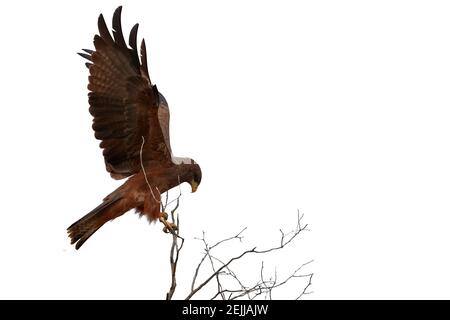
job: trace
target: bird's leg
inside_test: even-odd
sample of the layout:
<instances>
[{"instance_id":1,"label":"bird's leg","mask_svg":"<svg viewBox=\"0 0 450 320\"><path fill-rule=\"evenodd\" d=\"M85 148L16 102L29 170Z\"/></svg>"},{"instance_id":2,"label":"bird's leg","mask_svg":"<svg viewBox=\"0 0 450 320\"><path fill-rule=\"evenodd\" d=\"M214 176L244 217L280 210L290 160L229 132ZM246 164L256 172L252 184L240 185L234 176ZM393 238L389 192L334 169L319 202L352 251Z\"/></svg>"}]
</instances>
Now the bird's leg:
<instances>
[{"instance_id":1,"label":"bird's leg","mask_svg":"<svg viewBox=\"0 0 450 320\"><path fill-rule=\"evenodd\" d=\"M160 212L159 219L160 222L164 224L163 232L167 233L171 233L174 234L174 233L178 228L176 224L168 221L168 214L165 212Z\"/></svg>"}]
</instances>

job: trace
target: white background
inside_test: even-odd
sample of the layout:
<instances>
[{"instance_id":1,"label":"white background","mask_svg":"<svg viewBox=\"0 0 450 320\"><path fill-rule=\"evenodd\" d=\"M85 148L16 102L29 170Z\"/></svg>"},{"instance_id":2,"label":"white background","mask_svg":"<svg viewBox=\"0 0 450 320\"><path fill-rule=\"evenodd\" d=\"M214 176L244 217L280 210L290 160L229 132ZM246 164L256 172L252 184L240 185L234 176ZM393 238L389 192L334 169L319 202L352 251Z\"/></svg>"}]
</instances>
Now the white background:
<instances>
[{"instance_id":1,"label":"white background","mask_svg":"<svg viewBox=\"0 0 450 320\"><path fill-rule=\"evenodd\" d=\"M146 37L151 77L171 105L171 142L175 155L193 157L203 168L203 181L197 193L191 194L186 184L179 211L186 245L180 261L178 298L184 298L195 266L201 256L202 244L193 239L206 230L211 243L249 226L243 244L235 244L218 253L223 259L255 245L262 248L278 242L279 228L287 230L295 226L297 208L312 229L285 252L265 257L268 274L276 268L280 277L310 259L316 260L304 272L315 272L311 298L449 298L450 270L449 250L450 138L450 3L440 1L227 1L72 1L13 1L3 4L0 16L1 143L0 298L163 298L169 284L168 250L171 238L161 232L161 224L151 225L131 212L101 228L78 252L69 243L65 228L100 203L101 199L123 182L112 180L104 169L103 157L92 132L87 100L87 70L76 52L83 48L92 48L98 14L103 12L109 25L115 7L123 3L123 27L126 33L136 21L140 23L139 37ZM245 281L258 277L260 256L235 265ZM300 285L281 290L276 298L293 298Z\"/></svg>"}]
</instances>

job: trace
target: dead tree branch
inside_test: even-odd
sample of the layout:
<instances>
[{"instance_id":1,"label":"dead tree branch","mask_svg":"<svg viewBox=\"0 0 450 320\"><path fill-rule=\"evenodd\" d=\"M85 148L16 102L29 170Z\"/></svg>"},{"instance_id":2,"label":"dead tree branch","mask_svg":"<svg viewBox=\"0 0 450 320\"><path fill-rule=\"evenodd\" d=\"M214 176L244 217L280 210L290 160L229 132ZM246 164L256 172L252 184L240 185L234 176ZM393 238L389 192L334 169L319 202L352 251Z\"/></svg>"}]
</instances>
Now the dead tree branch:
<instances>
[{"instance_id":1,"label":"dead tree branch","mask_svg":"<svg viewBox=\"0 0 450 320\"><path fill-rule=\"evenodd\" d=\"M251 300L261 296L271 300L273 290L282 286L296 278L306 278L307 284L300 289L297 299L311 293L309 289L312 283L312 279L313 273L303 273L304 268L312 262L312 260L302 264L286 277L280 280L276 269L273 275L268 280L265 276L265 266L263 260L259 271L260 277L256 282L250 285L246 285L232 268L233 263L251 254L259 255L263 255L283 249L294 241L303 231L307 231L307 224L302 225L302 220L303 216L298 213L297 220L297 224L294 230L286 233L281 230L280 242L275 246L264 249L251 248L225 261L217 257L213 254L213 250L220 246L232 241L237 240L242 243L243 234L247 228L244 228L233 236L221 240L211 245L207 242L205 232L203 232L202 238L195 238L203 243L204 252L198 264L195 269L189 292L185 299L190 299L214 280L217 288L211 299L233 300L243 298ZM176 205L171 211L170 217L171 223L176 223L178 228L169 230L172 236L172 240L170 252L171 283L165 299L170 301L173 297L177 286L177 269L180 253L184 244L184 238L179 235L180 231L179 218L176 212L180 204L181 190L177 198L169 202L168 194L166 194L165 202L161 201L161 211L164 212L170 204L176 201ZM212 272L203 282L198 283L200 271L205 261L208 261ZM225 284L224 280L231 279L231 284L236 288L230 288L228 285L230 280Z\"/></svg>"},{"instance_id":2,"label":"dead tree branch","mask_svg":"<svg viewBox=\"0 0 450 320\"><path fill-rule=\"evenodd\" d=\"M219 275L214 268L214 264L212 260L212 256L210 255L210 251L220 245L228 241L232 240L237 239L241 242L243 237L240 235L248 228L246 227L234 236L218 241L218 242L211 246L208 245L205 238L205 232L203 232L203 236L201 239L197 238L195 239L200 240L204 243L205 249L205 253L202 258L195 271L191 285L191 292L193 292L194 291L195 283L197 279L200 268L207 257L209 258L212 266L213 272L216 273L216 279L218 283L218 287L220 288L221 286L219 281L218 276ZM222 297L224 298L223 294Z\"/></svg>"},{"instance_id":3,"label":"dead tree branch","mask_svg":"<svg viewBox=\"0 0 450 320\"><path fill-rule=\"evenodd\" d=\"M177 268L178 264L179 256L184 244L184 238L179 235L180 229L178 213L177 215L175 211L179 208L180 198L182 195L180 188L180 192L177 198L175 199L176 203L175 207L171 211L170 218L172 223L176 223L177 229L168 229L172 236L172 242L170 251L170 255L171 279L171 284L169 290L166 295L166 300L171 300L175 292L177 284L176 277ZM164 204L165 205L161 204L161 211L164 212L168 206L174 201L168 202L168 193L166 193L166 200Z\"/></svg>"},{"instance_id":4,"label":"dead tree branch","mask_svg":"<svg viewBox=\"0 0 450 320\"><path fill-rule=\"evenodd\" d=\"M217 292L211 299L219 298L234 300L246 296L251 300L265 293L265 298L272 299L272 291L276 288L282 286L294 278L308 278L308 284L303 289L297 298L298 299L304 295L311 293L307 291L311 284L313 273L303 274L300 272L304 267L312 262L312 260L303 264L299 267L289 276L280 282L278 280L276 270L273 279L264 280L264 263L262 263L260 273L260 279L256 284L249 286L245 286L235 273L231 270L230 266L234 261L239 260L249 254L265 254L282 249L288 245L303 231L307 230L307 225L302 226L301 221L303 216L298 213L297 222L297 226L293 231L286 233L280 230L281 236L279 245L258 251L256 247L247 250L225 262L222 261L211 254L211 250L228 241L235 239L242 240L242 234L245 230L245 228L236 235L225 239L218 242L212 246L209 246L205 238L205 232L201 240L203 243L205 252L195 270L191 286L191 291L185 299L189 300L199 291L207 285L214 278L217 284ZM207 257L210 262L213 273L205 280L196 287L196 282L199 274L199 270ZM228 276L235 280L239 285L239 289L225 289L220 279L224 276ZM218 262L220 266L216 267L214 262Z\"/></svg>"}]
</instances>

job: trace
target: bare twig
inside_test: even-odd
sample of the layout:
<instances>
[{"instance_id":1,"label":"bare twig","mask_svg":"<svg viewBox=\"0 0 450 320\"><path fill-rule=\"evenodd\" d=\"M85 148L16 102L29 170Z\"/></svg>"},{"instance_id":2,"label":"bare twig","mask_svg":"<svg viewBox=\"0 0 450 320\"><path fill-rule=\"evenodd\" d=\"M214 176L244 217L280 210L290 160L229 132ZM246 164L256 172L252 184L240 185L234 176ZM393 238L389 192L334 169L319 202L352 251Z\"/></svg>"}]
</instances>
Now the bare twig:
<instances>
[{"instance_id":1,"label":"bare twig","mask_svg":"<svg viewBox=\"0 0 450 320\"><path fill-rule=\"evenodd\" d=\"M219 241L209 248L212 249L213 249L219 245L223 244L223 243L234 239L238 239L241 243L242 242L243 236L241 236L243 232L248 228L246 227L244 227L240 232L233 236Z\"/></svg>"},{"instance_id":2,"label":"bare twig","mask_svg":"<svg viewBox=\"0 0 450 320\"><path fill-rule=\"evenodd\" d=\"M182 196L181 183L179 175L178 176L178 181L179 195L174 199L167 203L167 200L166 202L166 206L168 206L174 202L180 200L178 199ZM168 198L168 191L166 194Z\"/></svg>"},{"instance_id":3,"label":"bare twig","mask_svg":"<svg viewBox=\"0 0 450 320\"><path fill-rule=\"evenodd\" d=\"M180 230L179 219L178 215L175 214L180 202L181 191L179 195L176 199L176 203L175 207L171 211L171 215L170 217L173 224L176 220L177 230L169 230L172 235L172 242L170 252L171 279L171 285L167 294L166 295L166 300L171 300L175 292L177 284L176 277L177 268L178 264L179 256L184 244L184 238L179 235ZM168 197L166 197L166 201L165 208L167 205ZM179 245L178 240L182 241Z\"/></svg>"},{"instance_id":4,"label":"bare twig","mask_svg":"<svg viewBox=\"0 0 450 320\"><path fill-rule=\"evenodd\" d=\"M290 275L280 282L278 282L277 277L278 277L276 271L273 281L271 277L269 280L265 280L263 274L263 263L260 271L261 280L254 285L245 289L246 290L241 289L231 290L224 290L224 292L231 293L229 300L234 300L246 296L251 300L264 293L271 301L273 289L280 287L284 285L292 279L297 278L308 278L308 283L303 289L300 295L295 299L300 299L304 295L312 293L306 291L312 283L312 278L313 274L299 274L300 270L313 261L313 260L303 264L299 267ZM217 293L214 297L215 298L221 293Z\"/></svg>"},{"instance_id":5,"label":"bare twig","mask_svg":"<svg viewBox=\"0 0 450 320\"><path fill-rule=\"evenodd\" d=\"M312 285L312 281L313 273L309 274L304 276L309 278L307 285L304 288L302 292L296 299L297 300L299 300L302 296L307 295L313 293L312 291L307 291L310 286Z\"/></svg>"},{"instance_id":6,"label":"bare twig","mask_svg":"<svg viewBox=\"0 0 450 320\"><path fill-rule=\"evenodd\" d=\"M215 277L216 279L218 291L219 292L221 293L222 300L226 300L224 293L222 293L222 289L223 290L220 280L219 275L219 273L216 273L216 271L214 264L214 262L212 257L210 254L210 249L205 239L204 234L203 235L203 240L205 248L206 254L208 256L213 272L217 274L216 275Z\"/></svg>"},{"instance_id":7,"label":"bare twig","mask_svg":"<svg viewBox=\"0 0 450 320\"><path fill-rule=\"evenodd\" d=\"M208 248L208 250L205 250L205 254L204 255L197 266L195 271L191 285L191 291L193 291L195 286L195 283L197 279L200 268L202 265L204 261L208 256L208 252L223 243L234 239L238 239L241 242L243 237L240 235L248 228L246 227L239 232L234 236L221 240L216 243ZM195 239L200 240L205 243L205 232L203 232L203 238L201 239L197 238Z\"/></svg>"},{"instance_id":8,"label":"bare twig","mask_svg":"<svg viewBox=\"0 0 450 320\"><path fill-rule=\"evenodd\" d=\"M221 273L220 272L234 261L240 259L244 256L249 253L255 252L256 246L255 248L245 251L238 256L232 258L225 264L216 271L210 276L202 283L193 290L191 292L185 299L185 300L189 300L194 295L215 277L217 273Z\"/></svg>"},{"instance_id":9,"label":"bare twig","mask_svg":"<svg viewBox=\"0 0 450 320\"><path fill-rule=\"evenodd\" d=\"M218 290L222 298L222 300L226 300L225 294L221 292L223 291L219 276L220 276L220 273L216 273L216 271L214 263L214 259L218 261L218 259L212 256L211 257L210 251L216 247L224 243L225 242L235 239L242 241L243 236L242 238L241 234L248 228L244 227L237 235L222 240L210 247L206 241L205 236L205 232L203 232L203 237L201 240L203 241L205 248L205 254L209 259L213 272L217 274L215 276L217 284ZM230 274L234 274L228 267L226 268L229 270ZM202 262L205 260L203 259L200 261ZM239 281L237 277L234 278Z\"/></svg>"},{"instance_id":10,"label":"bare twig","mask_svg":"<svg viewBox=\"0 0 450 320\"><path fill-rule=\"evenodd\" d=\"M222 273L230 276L236 281L243 291L247 291L248 288L245 286L244 285L236 274L236 273L232 271L230 267L226 267L227 272ZM222 264L226 264L224 262L219 259L215 257L212 258L216 260L220 263ZM249 294L247 294L249 300L251 300L251 298ZM229 298L228 299L229 301Z\"/></svg>"},{"instance_id":11,"label":"bare twig","mask_svg":"<svg viewBox=\"0 0 450 320\"><path fill-rule=\"evenodd\" d=\"M145 139L143 135L142 137L142 142L140 150L140 162L141 168L143 172L145 180L148 186L155 201L156 201L159 203L161 203L161 201L157 200L155 196L152 188L148 180L146 172L144 167L143 160L143 148L145 143ZM155 186L156 189L159 193L160 195L159 189L156 187Z\"/></svg>"},{"instance_id":12,"label":"bare twig","mask_svg":"<svg viewBox=\"0 0 450 320\"><path fill-rule=\"evenodd\" d=\"M257 250L256 247L245 251L238 255L230 259L225 263L211 255L211 250L225 242L235 239L242 240L242 234L245 230L245 228L236 235L225 239L218 242L212 246L209 246L205 238L204 232L202 240L205 248L205 252L195 270L191 286L191 291L185 299L189 300L199 291L207 285L212 279L216 279L217 287L217 293L211 298L214 299L219 296L223 299L227 298L233 300L246 296L251 300L264 293L268 299L272 299L272 290L285 284L292 279L306 277L309 281L297 299L310 292L307 291L311 284L313 274L300 274L299 272L313 260L303 264L299 267L289 276L279 283L276 269L273 280L271 277L269 280L264 279L264 263L261 264L260 275L260 279L254 286L244 286L237 276L229 267L233 262L242 258L248 254L264 254L282 249L289 244L303 231L307 230L307 225L302 226L301 223L303 216L298 213L297 221L297 225L294 231L286 233L280 230L281 235L280 244L277 246L262 250ZM208 257L213 272L209 277L196 287L196 281L198 277L200 268L207 257ZM220 279L222 275L230 276L239 284L240 288L235 290L229 289L224 289ZM213 262L218 261L221 265L218 269Z\"/></svg>"}]
</instances>

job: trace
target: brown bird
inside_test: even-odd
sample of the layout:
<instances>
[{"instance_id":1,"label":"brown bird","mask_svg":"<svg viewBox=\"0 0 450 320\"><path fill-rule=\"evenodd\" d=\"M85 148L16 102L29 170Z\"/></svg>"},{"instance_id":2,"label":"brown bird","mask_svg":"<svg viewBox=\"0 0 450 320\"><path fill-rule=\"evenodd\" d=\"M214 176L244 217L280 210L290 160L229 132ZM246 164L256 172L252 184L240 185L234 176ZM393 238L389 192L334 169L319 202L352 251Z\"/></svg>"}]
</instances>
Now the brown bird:
<instances>
[{"instance_id":1,"label":"brown bird","mask_svg":"<svg viewBox=\"0 0 450 320\"><path fill-rule=\"evenodd\" d=\"M194 193L201 181L201 168L192 159L174 157L170 146L169 131L169 109L166 99L151 82L148 71L146 47L143 39L138 58L137 37L138 23L132 28L127 46L123 36L121 24L121 6L114 11L112 26L112 37L101 14L98 20L99 35L95 35L94 40L95 50L82 49L86 53L78 53L89 61L85 64L89 70L89 111L93 118L93 128L97 139L101 140L100 146L103 150L106 169L115 180L130 177L126 182L106 197L101 204L67 229L72 244L76 244L76 249L80 248L88 238L107 222L120 216L134 208L142 215L146 215L150 222L159 219L170 229L176 226L167 222L167 215L160 210L161 194L184 182L189 183Z\"/></svg>"}]
</instances>

